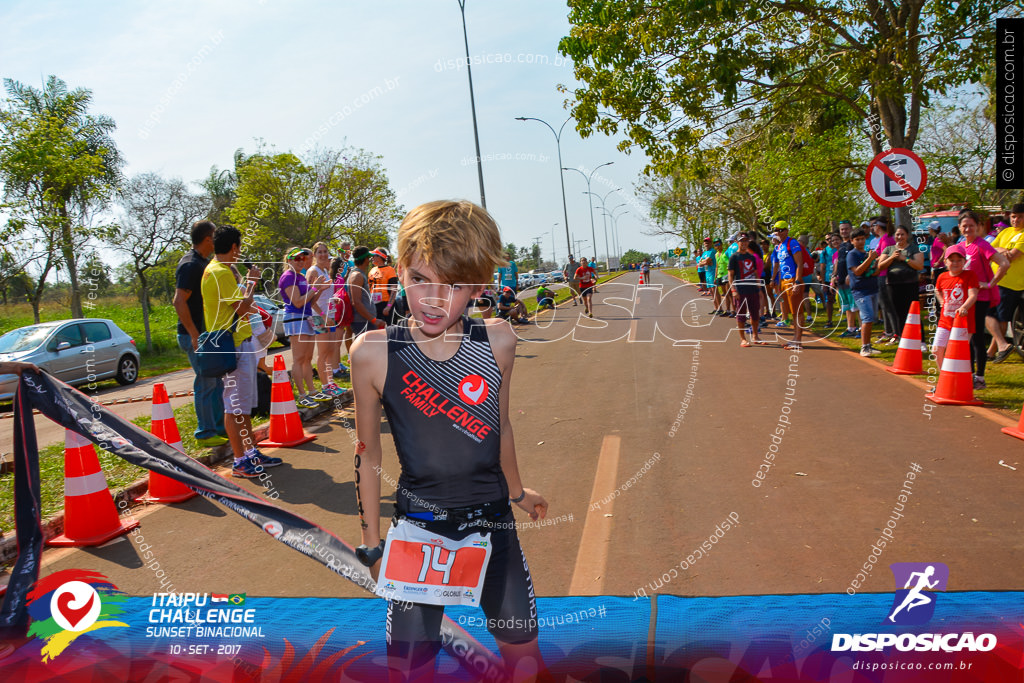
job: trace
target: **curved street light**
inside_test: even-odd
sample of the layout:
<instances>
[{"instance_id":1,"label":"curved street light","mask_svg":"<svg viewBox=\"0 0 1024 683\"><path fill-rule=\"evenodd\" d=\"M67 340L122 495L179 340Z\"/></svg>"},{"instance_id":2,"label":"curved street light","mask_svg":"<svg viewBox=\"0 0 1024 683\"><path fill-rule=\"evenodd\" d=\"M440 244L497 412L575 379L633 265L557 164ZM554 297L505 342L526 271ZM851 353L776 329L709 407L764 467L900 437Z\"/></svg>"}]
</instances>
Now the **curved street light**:
<instances>
[{"instance_id":1,"label":"curved street light","mask_svg":"<svg viewBox=\"0 0 1024 683\"><path fill-rule=\"evenodd\" d=\"M592 226L592 243L595 252L594 257L596 261L596 250L597 246L593 214L593 207L591 195L591 183L593 175L600 168L615 163L612 161L601 164L593 169L589 176L579 169L573 168L562 168L562 170L571 170L581 173L584 177L587 183L587 188L588 200L590 208L590 214ZM607 232L605 229L606 255L606 269L608 265L607 259L608 253L608 245Z\"/></svg>"},{"instance_id":2,"label":"curved street light","mask_svg":"<svg viewBox=\"0 0 1024 683\"><path fill-rule=\"evenodd\" d=\"M552 126L542 119L531 117L515 117L516 120L523 121L537 121L542 123L550 129L556 139L556 144L558 152L558 160L560 171L560 177L563 205L563 211L566 228L567 247L572 254L572 248L567 215L567 209L564 184L564 174L562 171L562 162L560 146L560 137L565 125L573 118L569 116L556 133Z\"/></svg>"},{"instance_id":3,"label":"curved street light","mask_svg":"<svg viewBox=\"0 0 1024 683\"><path fill-rule=\"evenodd\" d=\"M486 204L484 188L484 183L482 171L482 163L475 106L475 102L471 72L470 60L468 44L468 36L465 17L465 4L466 0L458 0L462 17L462 21L466 56L467 74L468 75L475 145L478 169L478 176L481 200L481 205L486 211Z\"/></svg>"}]
</instances>

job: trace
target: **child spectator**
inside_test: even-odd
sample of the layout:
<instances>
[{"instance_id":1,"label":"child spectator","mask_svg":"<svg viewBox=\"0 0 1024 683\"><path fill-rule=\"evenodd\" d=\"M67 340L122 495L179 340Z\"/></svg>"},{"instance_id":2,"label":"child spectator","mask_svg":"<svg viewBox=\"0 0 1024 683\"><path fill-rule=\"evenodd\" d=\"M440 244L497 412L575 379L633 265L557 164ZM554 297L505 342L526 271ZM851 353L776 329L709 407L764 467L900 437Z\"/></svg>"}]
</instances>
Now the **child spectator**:
<instances>
[{"instance_id":1,"label":"child spectator","mask_svg":"<svg viewBox=\"0 0 1024 683\"><path fill-rule=\"evenodd\" d=\"M538 306L538 310L549 309L554 309L554 296L552 290L548 289L543 283L537 289L536 297Z\"/></svg>"},{"instance_id":2,"label":"child spectator","mask_svg":"<svg viewBox=\"0 0 1024 683\"><path fill-rule=\"evenodd\" d=\"M964 316L967 320L967 328L970 335L976 331L974 306L980 290L977 275L966 268L966 250L962 244L952 244L945 250L944 257L947 271L941 274L936 283L936 290L943 307L933 343L933 351L936 356L936 364L941 370L945 349L952 329L955 316Z\"/></svg>"},{"instance_id":3,"label":"child spectator","mask_svg":"<svg viewBox=\"0 0 1024 683\"><path fill-rule=\"evenodd\" d=\"M860 227L852 233L853 248L847 255L847 265L853 298L861 316L861 346L860 355L865 357L876 356L881 353L872 347L871 342L872 327L877 318L876 314L878 293L877 262L879 254L874 250L865 253L864 248L868 232Z\"/></svg>"}]
</instances>

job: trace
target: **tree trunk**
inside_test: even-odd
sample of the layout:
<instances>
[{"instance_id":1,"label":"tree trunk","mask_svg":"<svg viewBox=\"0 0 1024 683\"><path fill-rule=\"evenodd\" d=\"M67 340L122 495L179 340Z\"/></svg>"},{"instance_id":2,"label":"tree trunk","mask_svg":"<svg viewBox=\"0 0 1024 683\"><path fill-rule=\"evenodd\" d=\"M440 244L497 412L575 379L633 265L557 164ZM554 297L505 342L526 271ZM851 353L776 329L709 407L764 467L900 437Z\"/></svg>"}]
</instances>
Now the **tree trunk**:
<instances>
[{"instance_id":1,"label":"tree trunk","mask_svg":"<svg viewBox=\"0 0 1024 683\"><path fill-rule=\"evenodd\" d=\"M70 306L72 318L84 318L79 287L77 265L77 256L74 249L73 238L73 232L70 220L67 215L66 208L61 207L60 211L61 219L61 249L64 262L68 272L70 285Z\"/></svg>"},{"instance_id":2,"label":"tree trunk","mask_svg":"<svg viewBox=\"0 0 1024 683\"><path fill-rule=\"evenodd\" d=\"M148 283L143 271L136 271L140 282L140 299L142 308L146 347L147 352L152 352L153 350L149 318L150 310L150 303L148 291Z\"/></svg>"}]
</instances>

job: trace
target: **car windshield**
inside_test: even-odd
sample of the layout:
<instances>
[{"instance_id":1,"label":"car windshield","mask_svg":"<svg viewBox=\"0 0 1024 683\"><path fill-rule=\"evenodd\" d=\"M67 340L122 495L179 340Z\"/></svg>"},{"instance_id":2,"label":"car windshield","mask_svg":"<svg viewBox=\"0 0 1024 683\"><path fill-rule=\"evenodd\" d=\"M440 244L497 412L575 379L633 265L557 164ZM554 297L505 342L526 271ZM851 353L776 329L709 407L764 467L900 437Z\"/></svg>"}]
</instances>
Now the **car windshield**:
<instances>
[{"instance_id":1,"label":"car windshield","mask_svg":"<svg viewBox=\"0 0 1024 683\"><path fill-rule=\"evenodd\" d=\"M40 345L54 328L50 325L34 325L13 330L0 337L0 353L13 353L30 350Z\"/></svg>"}]
</instances>

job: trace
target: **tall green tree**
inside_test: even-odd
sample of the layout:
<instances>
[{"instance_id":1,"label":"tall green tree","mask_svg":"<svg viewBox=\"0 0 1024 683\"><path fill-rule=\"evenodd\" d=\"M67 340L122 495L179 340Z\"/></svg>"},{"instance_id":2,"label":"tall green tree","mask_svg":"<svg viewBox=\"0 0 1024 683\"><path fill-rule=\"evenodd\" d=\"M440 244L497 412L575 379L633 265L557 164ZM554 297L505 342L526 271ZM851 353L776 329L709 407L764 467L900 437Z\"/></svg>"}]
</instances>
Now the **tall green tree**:
<instances>
[{"instance_id":1,"label":"tall green tree","mask_svg":"<svg viewBox=\"0 0 1024 683\"><path fill-rule=\"evenodd\" d=\"M313 150L304 160L292 153L269 153L263 150L245 158L236 171L238 179L235 202L225 210L225 218L243 232L243 251L254 260L279 261L285 249L295 245L311 246L321 240L334 249L344 241L373 247L387 245L404 214L379 159L364 150L336 149Z\"/></svg>"},{"instance_id":2,"label":"tall green tree","mask_svg":"<svg viewBox=\"0 0 1024 683\"><path fill-rule=\"evenodd\" d=\"M1016 3L1002 0L867 2L808 0L722 0L712 3L695 0L667 0L655 4L644 0L569 0L571 33L560 41L560 52L573 59L576 78L584 84L573 92L572 111L581 134L624 132L628 138L620 147L639 146L651 159L650 169L667 176L698 177L714 159L708 153L721 147L741 124L770 129L778 118L802 109L818 117L818 134L834 128L853 128L870 154L851 156L846 163L863 171L870 157L888 147L915 148L923 112L932 97L979 80L994 47L994 18L1007 13Z\"/></svg>"},{"instance_id":3,"label":"tall green tree","mask_svg":"<svg viewBox=\"0 0 1024 683\"><path fill-rule=\"evenodd\" d=\"M151 270L166 262L169 256L190 243L190 226L210 212L209 198L191 192L180 179L166 179L154 173L144 173L131 178L123 184L117 195L118 223L103 234L110 246L128 258L137 282L137 289L142 309L147 351L153 350L149 318L151 306L149 277Z\"/></svg>"},{"instance_id":4,"label":"tall green tree","mask_svg":"<svg viewBox=\"0 0 1024 683\"><path fill-rule=\"evenodd\" d=\"M70 308L73 317L83 317L78 264L82 249L92 235L92 221L96 213L104 208L120 179L121 158L111 135L116 126L111 117L89 114L92 92L82 88L69 91L65 81L50 75L42 91L7 78L3 81L8 98L0 112L0 177L12 219L33 232L36 241L55 254L44 261L56 261L67 273L70 284ZM50 268L44 266L38 286L43 287Z\"/></svg>"}]
</instances>

